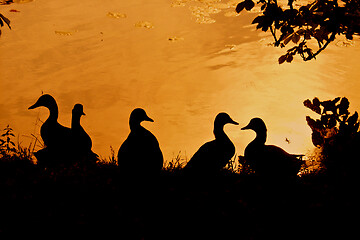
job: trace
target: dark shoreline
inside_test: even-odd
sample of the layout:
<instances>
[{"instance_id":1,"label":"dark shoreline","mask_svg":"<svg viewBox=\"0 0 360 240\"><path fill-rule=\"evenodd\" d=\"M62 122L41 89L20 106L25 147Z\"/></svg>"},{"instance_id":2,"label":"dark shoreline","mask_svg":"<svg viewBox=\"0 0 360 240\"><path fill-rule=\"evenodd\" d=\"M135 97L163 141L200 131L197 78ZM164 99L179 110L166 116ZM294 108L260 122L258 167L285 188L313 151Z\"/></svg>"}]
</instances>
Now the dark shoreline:
<instances>
[{"instance_id":1,"label":"dark shoreline","mask_svg":"<svg viewBox=\"0 0 360 240\"><path fill-rule=\"evenodd\" d=\"M289 181L263 180L254 176L229 173L213 178L188 178L176 172L165 171L156 179L126 179L121 177L116 165L100 164L85 167L75 166L59 169L41 169L36 165L24 160L16 160L5 162L0 161L0 234L23 235L39 235L51 236L75 233L88 235L97 234L116 236L121 239L149 239L204 239L219 236L219 239L262 239L273 237L280 239L321 239L341 233L343 240L345 235L355 231L355 215L354 208L359 205L355 200L357 187L353 181L339 181L324 175L309 175Z\"/></svg>"}]
</instances>

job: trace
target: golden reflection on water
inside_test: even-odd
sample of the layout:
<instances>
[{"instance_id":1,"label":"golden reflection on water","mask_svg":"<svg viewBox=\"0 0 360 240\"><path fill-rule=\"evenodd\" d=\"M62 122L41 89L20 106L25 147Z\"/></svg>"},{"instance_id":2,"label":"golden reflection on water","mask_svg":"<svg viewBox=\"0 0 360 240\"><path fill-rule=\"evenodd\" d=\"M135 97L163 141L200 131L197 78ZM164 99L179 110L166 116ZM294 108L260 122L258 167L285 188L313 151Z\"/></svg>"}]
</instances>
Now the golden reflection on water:
<instances>
[{"instance_id":1,"label":"golden reflection on water","mask_svg":"<svg viewBox=\"0 0 360 240\"><path fill-rule=\"evenodd\" d=\"M157 0L149 2L139 1L119 1L111 0L104 2L89 0L85 3L67 0L59 1L39 0L28 4L2 6L1 12L11 19L12 31L4 29L0 44L0 113L0 127L10 124L21 136L39 132L39 128L34 124L38 116L43 122L48 116L47 110L30 111L26 110L43 92L52 94L57 100L60 111L59 122L70 127L71 109L75 103L83 103L86 115L82 120L82 124L93 140L93 150L103 156L109 155L109 145L113 146L116 151L129 132L128 119L131 109L142 106L156 122L143 124L156 135L167 160L180 151L190 157L202 143L213 138L212 131L214 117L218 112L225 111L235 120L239 122L240 126L226 126L226 131L235 144L238 155L243 153L245 146L255 135L251 132L239 130L253 117L262 117L268 125L268 143L278 145L292 153L304 153L311 148L310 131L304 116L311 114L302 104L305 99L317 96L321 99L331 99L337 96L348 96L352 110L360 109L358 57L360 47L343 45L344 41L334 44L314 61L304 63L297 59L291 64L277 65L277 58L286 51L269 46L272 40L249 24L255 13L236 15L234 11L237 1L177 1ZM16 9L21 13L11 13L9 9ZM21 137L19 141L28 142L27 137Z\"/></svg>"}]
</instances>

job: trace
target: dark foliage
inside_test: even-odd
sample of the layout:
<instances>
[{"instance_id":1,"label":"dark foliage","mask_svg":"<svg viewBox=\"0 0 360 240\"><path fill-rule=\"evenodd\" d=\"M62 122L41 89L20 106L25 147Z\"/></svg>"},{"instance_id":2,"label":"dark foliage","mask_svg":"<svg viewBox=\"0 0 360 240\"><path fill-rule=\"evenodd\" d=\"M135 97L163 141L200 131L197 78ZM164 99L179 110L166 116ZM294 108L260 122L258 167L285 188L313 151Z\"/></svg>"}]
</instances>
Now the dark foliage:
<instances>
[{"instance_id":1,"label":"dark foliage","mask_svg":"<svg viewBox=\"0 0 360 240\"><path fill-rule=\"evenodd\" d=\"M283 6L275 0L259 0L256 4L261 5L261 10L262 14L256 17L252 23L257 24L256 28L265 32L270 31L275 40L274 45L284 47L290 42L294 42L295 46L288 49L286 54L282 55L279 59L279 64L292 61L295 55L300 55L304 61L313 59L328 46L328 44L334 41L337 35L344 35L348 40L352 40L355 35L360 35L360 13L359 15L360 4L359 0L314 0L309 3L299 4L295 4L295 0L288 0L287 6ZM238 13L245 9L249 12L255 5L254 0L245 0L237 5L236 10ZM317 45L316 51L310 44L313 40Z\"/></svg>"},{"instance_id":2,"label":"dark foliage","mask_svg":"<svg viewBox=\"0 0 360 240\"><path fill-rule=\"evenodd\" d=\"M314 145L322 150L322 162L328 173L333 174L350 177L356 175L359 168L359 159L358 150L360 146L360 139L358 113L351 114L348 110L349 106L349 102L347 98L343 97L343 98L338 97L333 100L321 101L317 98L304 101L304 106L310 109L314 112L320 115L320 118L315 120L308 116L306 118L307 123L312 130L312 141Z\"/></svg>"}]
</instances>

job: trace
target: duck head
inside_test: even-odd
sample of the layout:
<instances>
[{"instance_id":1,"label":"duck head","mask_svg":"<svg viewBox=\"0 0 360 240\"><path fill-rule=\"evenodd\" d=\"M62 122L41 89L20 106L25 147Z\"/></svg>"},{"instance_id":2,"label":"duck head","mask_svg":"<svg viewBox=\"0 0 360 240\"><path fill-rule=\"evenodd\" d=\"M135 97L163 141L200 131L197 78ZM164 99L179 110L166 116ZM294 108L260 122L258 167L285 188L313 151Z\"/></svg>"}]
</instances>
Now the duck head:
<instances>
[{"instance_id":1,"label":"duck head","mask_svg":"<svg viewBox=\"0 0 360 240\"><path fill-rule=\"evenodd\" d=\"M252 118L248 125L242 128L241 129L241 130L245 130L249 129L253 130L257 133L266 133L267 129L265 124L263 120L260 118Z\"/></svg>"},{"instance_id":2,"label":"duck head","mask_svg":"<svg viewBox=\"0 0 360 240\"><path fill-rule=\"evenodd\" d=\"M130 115L129 124L130 122L130 129L132 129L137 126L139 126L141 122L145 121L154 122L154 120L147 116L147 115L144 109L139 108L135 108Z\"/></svg>"},{"instance_id":3,"label":"duck head","mask_svg":"<svg viewBox=\"0 0 360 240\"><path fill-rule=\"evenodd\" d=\"M41 106L48 108L50 110L57 109L57 104L55 100L52 96L48 94L44 94L38 99L36 103L29 107L28 109L34 109Z\"/></svg>"},{"instance_id":4,"label":"duck head","mask_svg":"<svg viewBox=\"0 0 360 240\"><path fill-rule=\"evenodd\" d=\"M75 104L73 110L72 109L72 114L78 116L86 115L83 110L83 105L81 104Z\"/></svg>"},{"instance_id":5,"label":"duck head","mask_svg":"<svg viewBox=\"0 0 360 240\"><path fill-rule=\"evenodd\" d=\"M231 117L226 113L222 113L224 112L220 113L216 116L214 123L215 126L224 126L224 125L229 123L230 124L238 125L240 124L231 119Z\"/></svg>"}]
</instances>

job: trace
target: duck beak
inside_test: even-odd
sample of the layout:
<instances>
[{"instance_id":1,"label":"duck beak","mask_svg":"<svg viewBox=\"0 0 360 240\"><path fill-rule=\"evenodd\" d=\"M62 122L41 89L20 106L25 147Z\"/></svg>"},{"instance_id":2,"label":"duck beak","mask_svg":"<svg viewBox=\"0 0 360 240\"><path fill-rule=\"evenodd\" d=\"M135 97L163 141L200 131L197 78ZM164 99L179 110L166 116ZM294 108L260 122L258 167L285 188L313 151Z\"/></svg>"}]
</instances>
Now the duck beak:
<instances>
[{"instance_id":1,"label":"duck beak","mask_svg":"<svg viewBox=\"0 0 360 240\"><path fill-rule=\"evenodd\" d=\"M250 125L248 125L242 128L240 129L243 130L251 129Z\"/></svg>"},{"instance_id":2,"label":"duck beak","mask_svg":"<svg viewBox=\"0 0 360 240\"><path fill-rule=\"evenodd\" d=\"M235 120L231 120L231 122L230 123L235 125L239 125L239 123L234 121Z\"/></svg>"},{"instance_id":3,"label":"duck beak","mask_svg":"<svg viewBox=\"0 0 360 240\"><path fill-rule=\"evenodd\" d=\"M31 106L28 108L29 110L32 109L39 107L39 106L36 102L35 104Z\"/></svg>"},{"instance_id":4,"label":"duck beak","mask_svg":"<svg viewBox=\"0 0 360 240\"><path fill-rule=\"evenodd\" d=\"M153 122L155 121L147 116L146 117L144 120L145 121Z\"/></svg>"}]
</instances>

